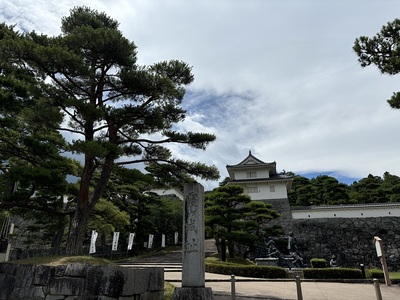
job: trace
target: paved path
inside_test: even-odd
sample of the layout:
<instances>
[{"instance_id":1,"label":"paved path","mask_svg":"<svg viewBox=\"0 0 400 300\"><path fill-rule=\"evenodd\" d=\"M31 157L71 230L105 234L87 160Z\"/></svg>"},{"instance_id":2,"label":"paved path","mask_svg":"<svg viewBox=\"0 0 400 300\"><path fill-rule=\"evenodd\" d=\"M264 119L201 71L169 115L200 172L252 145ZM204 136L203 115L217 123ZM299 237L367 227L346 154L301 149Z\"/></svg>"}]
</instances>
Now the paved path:
<instances>
[{"instance_id":1,"label":"paved path","mask_svg":"<svg viewBox=\"0 0 400 300\"><path fill-rule=\"evenodd\" d=\"M324 299L329 300L376 300L375 287L371 284L355 284L337 283L315 282L304 282L301 284L303 300L320 300ZM268 281L264 282L254 281L256 282L236 282L236 294L240 297L248 297L258 299L288 299L293 300L298 299L295 281L287 282L272 282ZM211 287L215 295L226 295L230 296L230 282L206 282L206 287ZM381 293L384 300L400 300L400 287L391 287L381 286ZM175 285L180 286L179 283Z\"/></svg>"},{"instance_id":2,"label":"paved path","mask_svg":"<svg viewBox=\"0 0 400 300\"><path fill-rule=\"evenodd\" d=\"M340 283L328 282L302 281L301 285L302 295L304 300L377 300L375 286L371 283ZM297 293L296 282L293 280L268 280L256 278L238 277L235 282L236 299L250 300L254 299L297 300ZM231 300L231 276L211 273L205 273L206 287L211 287L216 300ZM129 264L123 266L150 267L163 267L165 271L164 275L166 281L171 283L177 287L181 287L181 265L178 263L144 263L142 264L138 263L133 265ZM383 300L400 300L400 285L387 286L380 283L380 289Z\"/></svg>"},{"instance_id":3,"label":"paved path","mask_svg":"<svg viewBox=\"0 0 400 300\"><path fill-rule=\"evenodd\" d=\"M375 286L371 283L340 283L328 282L302 281L301 286L303 300L377 300ZM254 278L240 277L236 277L235 287L237 300L297 300L297 293L296 282L293 280L269 280ZM165 271L165 280L180 288L181 284L181 253L176 251L165 257L165 255L151 258L146 258L145 260L125 262L123 266L150 267L163 267ZM216 300L231 300L231 276L211 273L206 273L205 276L206 281L205 285L212 288ZM400 300L400 285L387 286L381 283L380 289L383 300ZM210 244L211 249L213 244Z\"/></svg>"}]
</instances>

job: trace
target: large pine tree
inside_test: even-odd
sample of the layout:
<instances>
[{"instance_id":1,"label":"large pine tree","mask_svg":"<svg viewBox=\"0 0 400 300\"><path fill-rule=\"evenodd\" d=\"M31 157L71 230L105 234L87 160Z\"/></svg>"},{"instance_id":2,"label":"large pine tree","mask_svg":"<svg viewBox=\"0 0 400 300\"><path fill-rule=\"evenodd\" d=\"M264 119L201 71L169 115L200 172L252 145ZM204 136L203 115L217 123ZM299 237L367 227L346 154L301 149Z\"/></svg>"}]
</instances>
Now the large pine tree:
<instances>
[{"instance_id":1,"label":"large pine tree","mask_svg":"<svg viewBox=\"0 0 400 300\"><path fill-rule=\"evenodd\" d=\"M63 150L82 155L83 161L79 190L75 202L75 212L73 216L66 250L70 254L81 254L90 212L102 196L114 166L140 163L144 163L165 170L164 175L192 174L207 179L218 179L218 172L215 167L174 158L170 150L163 145L177 143L204 150L208 143L215 140L215 135L189 132L183 133L174 131L174 124L184 120L186 112L182 109L181 104L185 94L185 86L193 82L193 75L189 66L185 62L174 60L161 62L148 66L141 66L136 63L136 46L122 35L118 27L118 22L104 14L86 7L77 7L72 9L69 16L62 18L61 35L52 37L32 32L22 34L16 33L3 36L0 40L1 60L16 69L32 73L40 89L40 99L33 97L36 102L43 98L49 107L55 108L61 112L63 121L58 130L72 135L72 139Z\"/></svg>"}]
</instances>

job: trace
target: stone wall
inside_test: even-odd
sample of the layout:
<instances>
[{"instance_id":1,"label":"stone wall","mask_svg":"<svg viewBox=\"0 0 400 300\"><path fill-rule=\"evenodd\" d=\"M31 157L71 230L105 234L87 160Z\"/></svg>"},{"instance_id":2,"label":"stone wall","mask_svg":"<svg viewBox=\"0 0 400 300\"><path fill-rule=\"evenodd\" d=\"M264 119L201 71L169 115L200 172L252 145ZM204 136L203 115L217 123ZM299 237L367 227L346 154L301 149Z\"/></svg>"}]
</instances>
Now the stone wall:
<instances>
[{"instance_id":1,"label":"stone wall","mask_svg":"<svg viewBox=\"0 0 400 300\"><path fill-rule=\"evenodd\" d=\"M279 241L286 239L289 232L293 232L305 263L309 264L311 258L322 258L326 259L328 263L332 255L336 255L339 265L345 267L358 267L361 263L368 267L374 267L381 268L381 264L376 252L373 242L374 236L378 236L382 239L387 262L390 271L400 271L400 217L386 217L346 218L323 218L293 219L288 199L277 199L264 201L273 205L271 207L280 213L281 217L271 222L270 225L280 225L284 232L285 236L280 238ZM280 245L280 251L284 253L287 252L286 246Z\"/></svg>"},{"instance_id":2,"label":"stone wall","mask_svg":"<svg viewBox=\"0 0 400 300\"><path fill-rule=\"evenodd\" d=\"M120 299L161 300L164 296L164 272L163 268L136 268L112 266L92 266L85 264L72 264L65 266L21 265L2 263L0 266L0 300L20 300L24 299L35 300L74 300L81 299L92 300L99 299L116 300Z\"/></svg>"},{"instance_id":3,"label":"stone wall","mask_svg":"<svg viewBox=\"0 0 400 300\"><path fill-rule=\"evenodd\" d=\"M291 231L292 225L292 217L291 210L288 199L272 199L270 200L263 200L263 202L267 203L272 205L272 209L276 211L281 215L280 217L276 219L271 221L270 226L277 225L281 226L284 232L287 233Z\"/></svg>"},{"instance_id":4,"label":"stone wall","mask_svg":"<svg viewBox=\"0 0 400 300\"><path fill-rule=\"evenodd\" d=\"M368 267L374 267L381 268L380 260L377 256L374 244L374 236L378 236L382 239L387 262L390 271L400 271L400 218L396 217L380 217L378 218L337 218L292 220L292 230L296 239L305 263L309 263L310 258L324 258L329 262L331 256L335 255L340 266L349 267L358 267L361 263Z\"/></svg>"}]
</instances>

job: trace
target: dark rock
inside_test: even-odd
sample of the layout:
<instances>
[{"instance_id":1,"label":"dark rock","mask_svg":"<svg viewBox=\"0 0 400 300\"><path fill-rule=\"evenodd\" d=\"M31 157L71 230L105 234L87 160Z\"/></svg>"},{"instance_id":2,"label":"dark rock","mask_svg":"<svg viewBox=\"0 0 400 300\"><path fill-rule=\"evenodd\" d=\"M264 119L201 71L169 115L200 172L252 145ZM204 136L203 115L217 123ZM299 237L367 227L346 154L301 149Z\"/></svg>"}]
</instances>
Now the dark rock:
<instances>
[{"instance_id":1,"label":"dark rock","mask_svg":"<svg viewBox=\"0 0 400 300\"><path fill-rule=\"evenodd\" d=\"M45 295L43 291L43 288L39 286L32 286L28 287L24 287L15 289L11 294L10 299L11 300L41 300L45 299Z\"/></svg>"},{"instance_id":2,"label":"dark rock","mask_svg":"<svg viewBox=\"0 0 400 300\"><path fill-rule=\"evenodd\" d=\"M18 265L17 272L16 270L15 277L15 288L31 286L32 285L35 267L34 265Z\"/></svg>"},{"instance_id":3,"label":"dark rock","mask_svg":"<svg viewBox=\"0 0 400 300\"><path fill-rule=\"evenodd\" d=\"M55 277L50 281L49 292L50 294L55 295L68 295L66 296L73 295L83 295L85 288L85 279L80 278L68 277Z\"/></svg>"},{"instance_id":4,"label":"dark rock","mask_svg":"<svg viewBox=\"0 0 400 300\"><path fill-rule=\"evenodd\" d=\"M14 288L15 282L15 276L11 275L7 273L1 273L0 276L0 299L9 299L10 296Z\"/></svg>"},{"instance_id":5,"label":"dark rock","mask_svg":"<svg viewBox=\"0 0 400 300\"><path fill-rule=\"evenodd\" d=\"M64 276L73 277L86 277L88 268L91 266L88 264L75 263L73 264L69 264L66 268L64 274Z\"/></svg>"},{"instance_id":6,"label":"dark rock","mask_svg":"<svg viewBox=\"0 0 400 300\"><path fill-rule=\"evenodd\" d=\"M45 286L49 284L49 281L51 277L54 277L54 273L55 269L54 267L42 265L38 265L35 269L35 273L33 279L33 285L40 285Z\"/></svg>"},{"instance_id":7,"label":"dark rock","mask_svg":"<svg viewBox=\"0 0 400 300\"><path fill-rule=\"evenodd\" d=\"M104 270L105 268L101 266L93 266L88 268L87 273L85 291L85 295L89 296L90 295L100 295L104 293L106 281L107 281L107 277L104 274Z\"/></svg>"}]
</instances>

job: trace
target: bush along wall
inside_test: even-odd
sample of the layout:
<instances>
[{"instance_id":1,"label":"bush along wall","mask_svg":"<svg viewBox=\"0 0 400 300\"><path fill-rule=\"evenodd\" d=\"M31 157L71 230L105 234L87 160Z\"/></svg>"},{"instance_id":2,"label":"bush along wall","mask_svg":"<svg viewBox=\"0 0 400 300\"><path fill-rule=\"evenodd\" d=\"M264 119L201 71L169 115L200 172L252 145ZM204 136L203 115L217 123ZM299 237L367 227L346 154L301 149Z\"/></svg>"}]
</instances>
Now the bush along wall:
<instances>
[{"instance_id":1,"label":"bush along wall","mask_svg":"<svg viewBox=\"0 0 400 300\"><path fill-rule=\"evenodd\" d=\"M324 259L318 258L314 258L310 260L311 267L314 268L325 268L327 267L326 260Z\"/></svg>"},{"instance_id":2,"label":"bush along wall","mask_svg":"<svg viewBox=\"0 0 400 300\"><path fill-rule=\"evenodd\" d=\"M227 265L219 263L206 263L205 268L206 272L215 273L219 274L241 276L245 277L262 278L287 278L287 274L284 268L277 267L246 265L239 265L231 264Z\"/></svg>"},{"instance_id":3,"label":"bush along wall","mask_svg":"<svg viewBox=\"0 0 400 300\"><path fill-rule=\"evenodd\" d=\"M361 270L357 269L349 268L306 268L304 269L303 270L303 274L305 279L336 279L334 280L341 279L363 279L363 274L362 276Z\"/></svg>"}]
</instances>

